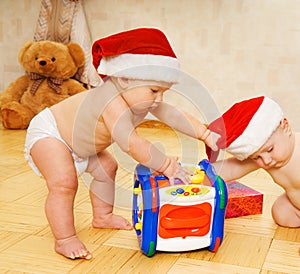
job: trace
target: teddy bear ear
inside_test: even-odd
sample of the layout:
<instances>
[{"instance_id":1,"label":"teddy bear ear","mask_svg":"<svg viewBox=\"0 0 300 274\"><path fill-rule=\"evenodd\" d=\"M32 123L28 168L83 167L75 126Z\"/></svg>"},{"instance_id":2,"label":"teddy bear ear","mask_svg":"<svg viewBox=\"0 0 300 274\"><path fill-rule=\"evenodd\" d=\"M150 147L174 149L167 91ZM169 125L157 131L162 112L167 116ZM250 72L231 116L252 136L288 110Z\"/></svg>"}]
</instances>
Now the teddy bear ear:
<instances>
[{"instance_id":1,"label":"teddy bear ear","mask_svg":"<svg viewBox=\"0 0 300 274\"><path fill-rule=\"evenodd\" d=\"M85 56L83 51L79 44L75 43L69 43L67 45L69 52L73 59L75 63L78 68L84 65L85 60Z\"/></svg>"},{"instance_id":2,"label":"teddy bear ear","mask_svg":"<svg viewBox=\"0 0 300 274\"><path fill-rule=\"evenodd\" d=\"M21 49L19 53L18 58L19 62L22 63L23 58L24 54L31 46L34 42L33 41L29 41L25 43Z\"/></svg>"}]
</instances>

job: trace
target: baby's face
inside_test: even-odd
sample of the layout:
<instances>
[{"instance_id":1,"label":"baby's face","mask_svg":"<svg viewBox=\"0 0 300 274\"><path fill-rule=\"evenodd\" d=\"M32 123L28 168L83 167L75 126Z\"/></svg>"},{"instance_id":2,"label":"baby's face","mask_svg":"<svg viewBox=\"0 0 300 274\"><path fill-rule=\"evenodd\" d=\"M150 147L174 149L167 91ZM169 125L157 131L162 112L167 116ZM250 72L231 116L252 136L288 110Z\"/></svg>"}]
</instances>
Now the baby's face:
<instances>
[{"instance_id":1,"label":"baby's face","mask_svg":"<svg viewBox=\"0 0 300 274\"><path fill-rule=\"evenodd\" d=\"M164 92L170 88L171 84L169 83L154 81L129 80L129 85L126 90L122 92L122 96L132 111L132 112L137 114L141 113L145 113L150 111L157 107L158 103L162 101Z\"/></svg>"},{"instance_id":2,"label":"baby's face","mask_svg":"<svg viewBox=\"0 0 300 274\"><path fill-rule=\"evenodd\" d=\"M285 129L281 124L273 133L263 146L256 152L249 157L251 159L257 163L259 167L265 169L278 168L282 167L286 165L290 159L293 153L294 147L294 137L289 127Z\"/></svg>"}]
</instances>

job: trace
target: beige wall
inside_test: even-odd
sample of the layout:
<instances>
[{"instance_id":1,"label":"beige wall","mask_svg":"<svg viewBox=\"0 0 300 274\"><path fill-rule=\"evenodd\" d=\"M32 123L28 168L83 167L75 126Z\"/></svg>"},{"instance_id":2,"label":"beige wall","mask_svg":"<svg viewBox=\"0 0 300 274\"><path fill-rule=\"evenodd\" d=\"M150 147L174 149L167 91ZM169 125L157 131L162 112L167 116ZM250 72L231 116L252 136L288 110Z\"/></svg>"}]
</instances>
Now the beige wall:
<instances>
[{"instance_id":1,"label":"beige wall","mask_svg":"<svg viewBox=\"0 0 300 274\"><path fill-rule=\"evenodd\" d=\"M300 131L300 76L300 1L294 0L155 0L83 0L85 11L93 40L120 31L140 26L153 26L161 28L167 34L182 65L182 69L194 79L203 83L207 88L213 100L221 111L230 106L233 102L242 98L265 94L279 101L295 129ZM23 73L22 69L17 61L17 54L23 43L32 39L40 7L40 0L0 0L0 90L4 89L10 82ZM182 104L182 101L172 97L176 104Z\"/></svg>"}]
</instances>

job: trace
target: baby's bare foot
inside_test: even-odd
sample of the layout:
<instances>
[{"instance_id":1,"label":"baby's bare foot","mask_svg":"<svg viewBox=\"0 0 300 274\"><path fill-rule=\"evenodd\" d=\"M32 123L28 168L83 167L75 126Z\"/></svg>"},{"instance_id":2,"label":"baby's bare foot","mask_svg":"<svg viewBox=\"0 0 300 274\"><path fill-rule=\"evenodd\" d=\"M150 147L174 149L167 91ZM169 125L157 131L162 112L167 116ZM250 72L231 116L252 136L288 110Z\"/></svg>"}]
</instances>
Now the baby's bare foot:
<instances>
[{"instance_id":1,"label":"baby's bare foot","mask_svg":"<svg viewBox=\"0 0 300 274\"><path fill-rule=\"evenodd\" d=\"M93 220L92 224L94 228L109 228L118 229L131 230L132 228L132 227L131 223L126 220L126 219L122 217L111 213L107 215L95 218Z\"/></svg>"},{"instance_id":2,"label":"baby's bare foot","mask_svg":"<svg viewBox=\"0 0 300 274\"><path fill-rule=\"evenodd\" d=\"M68 258L72 259L76 259L80 258L88 260L92 258L91 254L84 245L77 237L76 235L75 235L68 238L57 240L55 242L55 251L60 254Z\"/></svg>"}]
</instances>

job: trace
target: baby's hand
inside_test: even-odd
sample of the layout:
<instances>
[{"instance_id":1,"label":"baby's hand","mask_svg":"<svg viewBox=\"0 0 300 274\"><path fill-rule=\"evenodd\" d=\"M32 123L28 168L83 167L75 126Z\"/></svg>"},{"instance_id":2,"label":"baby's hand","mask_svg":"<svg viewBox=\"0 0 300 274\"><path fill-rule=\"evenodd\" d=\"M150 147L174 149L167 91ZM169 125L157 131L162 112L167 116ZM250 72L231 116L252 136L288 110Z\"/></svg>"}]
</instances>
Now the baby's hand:
<instances>
[{"instance_id":1,"label":"baby's hand","mask_svg":"<svg viewBox=\"0 0 300 274\"><path fill-rule=\"evenodd\" d=\"M180 180L185 184L190 184L191 182L190 176L194 174L193 173L192 171L188 169L183 167L178 163L178 168L175 173L172 177L169 177L169 181L171 185L175 185L174 184L175 179L179 179Z\"/></svg>"},{"instance_id":2,"label":"baby's hand","mask_svg":"<svg viewBox=\"0 0 300 274\"><path fill-rule=\"evenodd\" d=\"M161 172L168 178L171 185L174 185L174 180L176 179L180 179L184 184L188 184L191 182L190 179L189 175L193 175L193 172L181 166L180 163L176 162L178 161L178 157L168 157L167 160L167 164L166 168Z\"/></svg>"},{"instance_id":3,"label":"baby's hand","mask_svg":"<svg viewBox=\"0 0 300 274\"><path fill-rule=\"evenodd\" d=\"M202 136L202 139L206 144L208 146L214 151L217 151L218 149L217 142L220 137L220 135L207 129L205 133L204 132L204 136Z\"/></svg>"}]
</instances>

